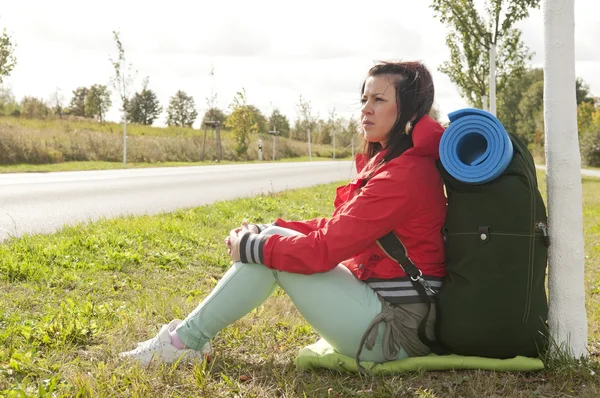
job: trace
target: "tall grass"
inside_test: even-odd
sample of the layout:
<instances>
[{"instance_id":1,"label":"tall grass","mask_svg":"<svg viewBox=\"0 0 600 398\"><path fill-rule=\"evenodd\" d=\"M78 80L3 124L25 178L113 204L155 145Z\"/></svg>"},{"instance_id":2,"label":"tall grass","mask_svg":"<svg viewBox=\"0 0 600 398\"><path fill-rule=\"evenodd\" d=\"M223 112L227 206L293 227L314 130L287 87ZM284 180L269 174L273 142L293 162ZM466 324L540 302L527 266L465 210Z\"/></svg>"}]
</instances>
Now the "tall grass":
<instances>
[{"instance_id":1,"label":"tall grass","mask_svg":"<svg viewBox=\"0 0 600 398\"><path fill-rule=\"evenodd\" d=\"M77 161L103 161L118 162L122 160L123 147L122 126L112 123L99 124L92 121L55 119L33 120L7 117L0 119L0 164L41 164ZM127 154L128 161L153 163L160 162L189 162L210 161L218 159L216 136L214 130L209 130L204 139L204 131L177 127L159 128L136 125L128 125ZM263 159L273 159L273 137L266 135L254 137L247 155L240 157L234 152L235 142L229 131L223 130L221 134L222 150L221 159L225 161L254 160L258 158L258 139L263 141ZM279 137L275 159L300 157L308 155L307 143ZM320 157L333 157L333 147L326 145L312 145L313 156ZM350 155L350 148L338 149L335 156L341 158Z\"/></svg>"}]
</instances>

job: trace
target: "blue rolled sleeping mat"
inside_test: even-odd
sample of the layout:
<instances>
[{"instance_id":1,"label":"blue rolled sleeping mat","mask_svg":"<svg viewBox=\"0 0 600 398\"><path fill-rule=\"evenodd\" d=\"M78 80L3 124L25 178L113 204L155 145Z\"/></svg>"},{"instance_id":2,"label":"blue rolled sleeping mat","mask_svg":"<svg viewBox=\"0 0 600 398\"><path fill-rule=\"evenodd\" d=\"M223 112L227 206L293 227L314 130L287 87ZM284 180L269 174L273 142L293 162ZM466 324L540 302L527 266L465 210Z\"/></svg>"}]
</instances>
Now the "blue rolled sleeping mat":
<instances>
[{"instance_id":1,"label":"blue rolled sleeping mat","mask_svg":"<svg viewBox=\"0 0 600 398\"><path fill-rule=\"evenodd\" d=\"M471 108L466 108L448 114L451 123L442 136L439 148L441 163L449 174L461 182L471 184L483 184L491 181L500 176L510 164L513 156L513 145L504 127L497 118L490 113L479 109Z\"/></svg>"}]
</instances>

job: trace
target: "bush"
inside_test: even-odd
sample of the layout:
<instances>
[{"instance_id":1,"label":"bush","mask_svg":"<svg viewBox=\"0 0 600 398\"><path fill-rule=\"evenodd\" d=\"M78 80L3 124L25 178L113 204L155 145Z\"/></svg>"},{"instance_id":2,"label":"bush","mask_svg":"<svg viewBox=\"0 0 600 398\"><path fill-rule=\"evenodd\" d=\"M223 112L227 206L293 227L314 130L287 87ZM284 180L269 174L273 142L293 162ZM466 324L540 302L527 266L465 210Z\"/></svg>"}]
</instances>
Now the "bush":
<instances>
[{"instance_id":1,"label":"bush","mask_svg":"<svg viewBox=\"0 0 600 398\"><path fill-rule=\"evenodd\" d=\"M580 148L582 161L586 166L595 167L600 167L600 131L596 131L583 134L580 143Z\"/></svg>"},{"instance_id":2,"label":"bush","mask_svg":"<svg viewBox=\"0 0 600 398\"><path fill-rule=\"evenodd\" d=\"M20 115L24 117L31 119L41 119L45 118L49 115L50 111L48 107L44 101L38 98L26 96L22 99Z\"/></svg>"}]
</instances>

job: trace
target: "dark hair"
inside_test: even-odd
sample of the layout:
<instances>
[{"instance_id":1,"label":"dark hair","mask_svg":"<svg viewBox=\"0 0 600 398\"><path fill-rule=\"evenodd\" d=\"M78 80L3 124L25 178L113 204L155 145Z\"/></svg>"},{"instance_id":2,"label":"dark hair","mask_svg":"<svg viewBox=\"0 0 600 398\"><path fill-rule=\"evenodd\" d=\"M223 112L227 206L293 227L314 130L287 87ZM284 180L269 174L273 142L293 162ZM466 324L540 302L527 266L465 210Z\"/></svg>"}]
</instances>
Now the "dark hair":
<instances>
[{"instance_id":1,"label":"dark hair","mask_svg":"<svg viewBox=\"0 0 600 398\"><path fill-rule=\"evenodd\" d=\"M422 117L430 112L433 104L435 92L431 74L425 65L420 62L380 62L371 68L368 73L368 77L383 76L388 75L393 81L396 92L396 100L398 112L398 117L390 132L387 146L388 151L380 163L385 163L399 156L413 145L412 138L412 130L414 126ZM365 141L363 150L369 160L383 149L381 144ZM364 93L366 78L361 87L361 97Z\"/></svg>"}]
</instances>

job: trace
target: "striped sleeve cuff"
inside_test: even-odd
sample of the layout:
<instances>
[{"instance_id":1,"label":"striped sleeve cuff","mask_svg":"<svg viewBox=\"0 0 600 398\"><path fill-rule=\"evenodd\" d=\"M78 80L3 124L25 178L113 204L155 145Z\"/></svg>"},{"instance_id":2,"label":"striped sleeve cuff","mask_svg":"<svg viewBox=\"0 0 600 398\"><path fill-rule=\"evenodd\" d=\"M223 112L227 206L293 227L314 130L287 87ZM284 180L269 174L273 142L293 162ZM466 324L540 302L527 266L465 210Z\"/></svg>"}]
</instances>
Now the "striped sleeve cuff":
<instances>
[{"instance_id":1,"label":"striped sleeve cuff","mask_svg":"<svg viewBox=\"0 0 600 398\"><path fill-rule=\"evenodd\" d=\"M243 263L247 263L264 264L264 259L263 248L268 236L261 235L249 233L245 233L241 238L240 243L240 261Z\"/></svg>"},{"instance_id":2,"label":"striped sleeve cuff","mask_svg":"<svg viewBox=\"0 0 600 398\"><path fill-rule=\"evenodd\" d=\"M253 224L257 227L258 233L260 233L267 228L275 225L275 222L274 222L270 224Z\"/></svg>"}]
</instances>

